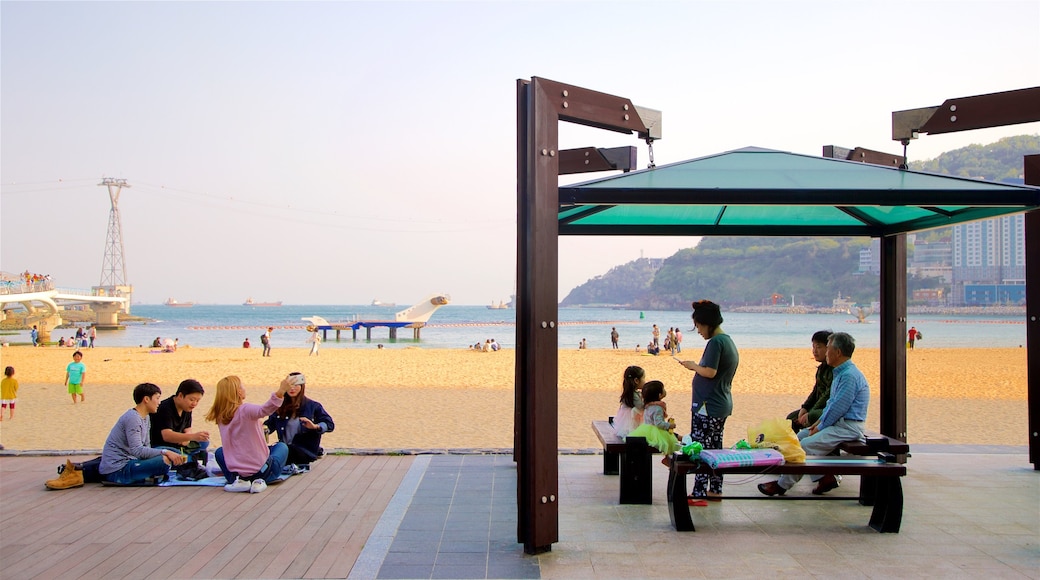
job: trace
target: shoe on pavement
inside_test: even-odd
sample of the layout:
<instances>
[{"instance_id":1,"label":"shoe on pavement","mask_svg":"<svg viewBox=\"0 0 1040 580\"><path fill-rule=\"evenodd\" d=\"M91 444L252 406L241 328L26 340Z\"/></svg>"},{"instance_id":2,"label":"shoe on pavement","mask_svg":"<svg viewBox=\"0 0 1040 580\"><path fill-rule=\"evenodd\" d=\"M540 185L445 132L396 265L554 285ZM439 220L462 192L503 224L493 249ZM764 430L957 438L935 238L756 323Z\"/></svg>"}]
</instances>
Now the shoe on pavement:
<instances>
[{"instance_id":1,"label":"shoe on pavement","mask_svg":"<svg viewBox=\"0 0 1040 580\"><path fill-rule=\"evenodd\" d=\"M831 475L826 475L819 480L816 487L812 490L812 494L817 495L822 495L830 491L839 487L839 483L835 476Z\"/></svg>"},{"instance_id":2,"label":"shoe on pavement","mask_svg":"<svg viewBox=\"0 0 1040 580\"><path fill-rule=\"evenodd\" d=\"M249 493L261 493L267 489L267 485L265 479L259 478L252 482L249 489Z\"/></svg>"},{"instance_id":3,"label":"shoe on pavement","mask_svg":"<svg viewBox=\"0 0 1040 580\"><path fill-rule=\"evenodd\" d=\"M784 495L787 490L783 488L775 481L757 485L758 490L765 495L770 496Z\"/></svg>"},{"instance_id":4,"label":"shoe on pavement","mask_svg":"<svg viewBox=\"0 0 1040 580\"><path fill-rule=\"evenodd\" d=\"M240 478L236 478L234 482L230 484L226 484L224 487L225 491L232 492L249 492L251 488L251 485L249 481Z\"/></svg>"},{"instance_id":5,"label":"shoe on pavement","mask_svg":"<svg viewBox=\"0 0 1040 580\"><path fill-rule=\"evenodd\" d=\"M58 468L59 473L59 477L45 482L45 487L54 490L61 490L84 486L84 481L83 472L75 468L71 461L67 460L65 465Z\"/></svg>"}]
</instances>

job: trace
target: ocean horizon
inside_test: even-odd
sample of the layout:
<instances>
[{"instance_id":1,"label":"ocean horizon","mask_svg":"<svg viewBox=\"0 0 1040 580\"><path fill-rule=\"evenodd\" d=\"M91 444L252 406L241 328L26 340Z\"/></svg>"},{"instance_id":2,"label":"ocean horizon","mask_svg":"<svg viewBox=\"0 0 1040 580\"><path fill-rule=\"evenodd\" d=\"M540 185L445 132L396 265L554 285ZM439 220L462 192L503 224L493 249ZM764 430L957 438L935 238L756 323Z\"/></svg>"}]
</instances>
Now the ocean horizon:
<instances>
[{"instance_id":1,"label":"ocean horizon","mask_svg":"<svg viewBox=\"0 0 1040 580\"><path fill-rule=\"evenodd\" d=\"M148 347L155 338L177 338L179 346L238 348L247 337L255 348L264 329L273 326L272 348L309 348L306 317L320 316L333 323L356 320L388 321L409 305L387 306L355 305L286 305L278 307L197 304L186 308L141 304L132 306L132 314L149 320L144 322L127 321L123 330L98 331L96 346ZM372 340L365 339L366 329L359 329L356 341L349 330L341 332L340 341L335 340L335 331L329 331L321 348L397 348L413 347L463 349L492 338L507 348L515 348L515 310L448 304L434 313L416 341L410 328L398 329L398 338L390 339L387 327L372 328ZM654 323L661 329L662 343L669 327L681 328L684 348L700 353L704 341L692 330L691 311L644 311L615 308L560 308L558 324L559 349L576 349L583 338L591 349L610 348L610 328L618 328L620 347L627 350L644 349L651 338ZM846 313L752 313L723 311L725 330L740 348L807 348L812 334L821 329L849 332L861 347L879 347L879 317L874 313L863 323ZM1025 347L1025 320L1023 315L985 315L909 314L907 326L915 326L923 335L919 348L994 347ZM28 330L3 336L7 342L29 342ZM73 335L75 330L63 327L52 332L52 340Z\"/></svg>"}]
</instances>

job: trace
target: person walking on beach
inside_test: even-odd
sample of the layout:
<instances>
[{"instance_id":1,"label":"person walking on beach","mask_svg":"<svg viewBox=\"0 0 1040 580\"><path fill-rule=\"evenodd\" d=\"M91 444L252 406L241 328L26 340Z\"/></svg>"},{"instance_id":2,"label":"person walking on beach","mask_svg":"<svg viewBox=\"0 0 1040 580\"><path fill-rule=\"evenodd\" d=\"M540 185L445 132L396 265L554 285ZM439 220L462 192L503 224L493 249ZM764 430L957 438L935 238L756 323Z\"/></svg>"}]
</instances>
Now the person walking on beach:
<instances>
[{"instance_id":1,"label":"person walking on beach","mask_svg":"<svg viewBox=\"0 0 1040 580\"><path fill-rule=\"evenodd\" d=\"M78 350L73 353L73 362L68 364L66 368L65 384L74 404L76 403L76 396L79 395L80 402L84 402L83 385L85 379L86 367L82 362L83 354Z\"/></svg>"},{"instance_id":2,"label":"person walking on beach","mask_svg":"<svg viewBox=\"0 0 1040 580\"><path fill-rule=\"evenodd\" d=\"M917 332L916 328L912 326L908 332L908 348L913 351L919 333Z\"/></svg>"},{"instance_id":3,"label":"person walking on beach","mask_svg":"<svg viewBox=\"0 0 1040 580\"><path fill-rule=\"evenodd\" d=\"M691 438L701 443L705 449L722 449L724 428L727 418L732 414L733 402L731 391L732 382L739 364L739 354L733 340L720 328L723 321L719 305L707 300L692 303L693 311L692 317L697 333L708 342L699 362L689 361L678 361L686 368L695 373L692 383L693 399L691 407ZM722 476L697 475L690 500L701 503L706 499L717 499L721 497L723 480Z\"/></svg>"},{"instance_id":4,"label":"person walking on beach","mask_svg":"<svg viewBox=\"0 0 1040 580\"><path fill-rule=\"evenodd\" d=\"M273 327L269 327L261 336L261 341L263 348L262 356L266 357L270 356L270 337Z\"/></svg>"},{"instance_id":5,"label":"person walking on beach","mask_svg":"<svg viewBox=\"0 0 1040 580\"><path fill-rule=\"evenodd\" d=\"M675 330L675 334L676 352L681 353L682 349L681 342L682 344L682 333L680 328L676 327Z\"/></svg>"},{"instance_id":6,"label":"person walking on beach","mask_svg":"<svg viewBox=\"0 0 1040 580\"><path fill-rule=\"evenodd\" d=\"M35 324L32 328L30 334L33 348L38 346L39 334L38 329Z\"/></svg>"},{"instance_id":7,"label":"person walking on beach","mask_svg":"<svg viewBox=\"0 0 1040 580\"><path fill-rule=\"evenodd\" d=\"M659 349L660 346L659 341L660 335L660 331L656 324L654 324L652 330L652 339L653 345Z\"/></svg>"},{"instance_id":8,"label":"person walking on beach","mask_svg":"<svg viewBox=\"0 0 1040 580\"><path fill-rule=\"evenodd\" d=\"M619 339L619 334L616 330L616 327L612 327L611 334L610 332L610 337L612 345L612 349L619 349L618 341Z\"/></svg>"},{"instance_id":9,"label":"person walking on beach","mask_svg":"<svg viewBox=\"0 0 1040 580\"><path fill-rule=\"evenodd\" d=\"M94 348L94 344L96 337L97 333L96 329L96 325L92 325L89 332L89 348Z\"/></svg>"},{"instance_id":10,"label":"person walking on beach","mask_svg":"<svg viewBox=\"0 0 1040 580\"><path fill-rule=\"evenodd\" d=\"M312 333L309 341L312 345L308 356L314 355L318 355L319 347L321 343L321 336L316 328Z\"/></svg>"},{"instance_id":11,"label":"person walking on beach","mask_svg":"<svg viewBox=\"0 0 1040 580\"><path fill-rule=\"evenodd\" d=\"M0 383L0 421L3 420L2 413L4 409L9 409L9 419L13 419L15 408L15 404L17 400L18 382L14 377L15 371L14 366L6 366L4 373L4 377Z\"/></svg>"}]
</instances>

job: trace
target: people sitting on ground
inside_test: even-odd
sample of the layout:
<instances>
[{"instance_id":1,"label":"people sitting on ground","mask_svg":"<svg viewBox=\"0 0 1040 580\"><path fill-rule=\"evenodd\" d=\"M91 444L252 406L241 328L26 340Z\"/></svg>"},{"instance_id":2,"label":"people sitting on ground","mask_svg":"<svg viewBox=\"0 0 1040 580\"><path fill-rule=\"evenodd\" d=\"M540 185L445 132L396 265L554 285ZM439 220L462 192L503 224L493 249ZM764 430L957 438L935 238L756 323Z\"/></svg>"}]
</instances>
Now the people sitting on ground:
<instances>
[{"instance_id":1,"label":"people sitting on ground","mask_svg":"<svg viewBox=\"0 0 1040 580\"><path fill-rule=\"evenodd\" d=\"M830 335L826 349L826 363L833 368L833 378L830 397L819 420L809 428L797 432L801 445L806 454L816 456L828 455L845 441L864 441L864 428L870 396L868 383L861 371L852 363L851 358L855 348L855 341L848 333L838 332ZM785 474L776 481L757 485L760 492L768 496L783 495L800 480L802 476ZM812 491L813 495L821 495L838 487L840 483L834 475L812 475L812 480L818 483Z\"/></svg>"},{"instance_id":2,"label":"people sitting on ground","mask_svg":"<svg viewBox=\"0 0 1040 580\"><path fill-rule=\"evenodd\" d=\"M268 447L259 422L279 408L291 385L289 376L282 380L277 390L261 405L245 402L246 393L239 376L228 376L218 381L212 406L206 416L207 421L217 423L223 445L215 451L215 458L226 480L225 490L231 492L242 492L259 493L267 489L267 484L280 478L288 453L288 447L280 441Z\"/></svg>"},{"instance_id":3,"label":"people sitting on ground","mask_svg":"<svg viewBox=\"0 0 1040 580\"><path fill-rule=\"evenodd\" d=\"M287 445L288 449L287 463L297 465L308 465L325 454L320 442L323 434L334 430L335 426L333 419L319 402L310 399L305 395L306 385L304 374L295 371L289 375L292 385L283 399L281 405L263 424L268 432L276 432L279 440Z\"/></svg>"},{"instance_id":4,"label":"people sitting on ground","mask_svg":"<svg viewBox=\"0 0 1040 580\"><path fill-rule=\"evenodd\" d=\"M177 472L182 479L198 480L206 477L205 469L201 467L207 464L210 435L208 431L192 431L192 413L202 399L204 392L203 386L196 379L186 379L180 383L174 395L161 401L155 413L150 415L150 441L158 448L169 448L188 458L183 465L177 467Z\"/></svg>"},{"instance_id":5,"label":"people sitting on ground","mask_svg":"<svg viewBox=\"0 0 1040 580\"><path fill-rule=\"evenodd\" d=\"M248 337L246 337L243 342L242 347L247 349L251 347L251 345Z\"/></svg>"},{"instance_id":6,"label":"people sitting on ground","mask_svg":"<svg viewBox=\"0 0 1040 580\"><path fill-rule=\"evenodd\" d=\"M483 352L490 352L490 339L486 339L484 344L482 348Z\"/></svg>"},{"instance_id":7,"label":"people sitting on ground","mask_svg":"<svg viewBox=\"0 0 1040 580\"><path fill-rule=\"evenodd\" d=\"M499 351L501 347L499 343L498 344L494 338L492 338L491 341L491 349L494 353L495 352Z\"/></svg>"},{"instance_id":8,"label":"people sitting on ground","mask_svg":"<svg viewBox=\"0 0 1040 580\"><path fill-rule=\"evenodd\" d=\"M659 355L660 349L656 343L650 342L647 347L647 353L651 355Z\"/></svg>"},{"instance_id":9,"label":"people sitting on ground","mask_svg":"<svg viewBox=\"0 0 1040 580\"><path fill-rule=\"evenodd\" d=\"M63 337L59 337L58 346L63 347L65 346L65 338Z\"/></svg>"},{"instance_id":10,"label":"people sitting on ground","mask_svg":"<svg viewBox=\"0 0 1040 580\"><path fill-rule=\"evenodd\" d=\"M99 472L106 481L122 485L131 485L144 483L157 478L165 478L171 466L184 464L185 458L177 452L167 449L151 447L150 438L150 414L156 412L160 404L161 389L152 383L141 383L134 388L133 395L135 406L124 413L110 431L103 448Z\"/></svg>"},{"instance_id":11,"label":"people sitting on ground","mask_svg":"<svg viewBox=\"0 0 1040 580\"><path fill-rule=\"evenodd\" d=\"M619 407L613 419L613 427L619 437L624 437L642 423L644 404L641 391L644 385L645 371L641 367L632 365L626 368L623 375L623 391L619 399Z\"/></svg>"},{"instance_id":12,"label":"people sitting on ground","mask_svg":"<svg viewBox=\"0 0 1040 580\"><path fill-rule=\"evenodd\" d=\"M162 347L162 343L161 338L157 336L154 340L151 346L154 348L160 348Z\"/></svg>"},{"instance_id":13,"label":"people sitting on ground","mask_svg":"<svg viewBox=\"0 0 1040 580\"><path fill-rule=\"evenodd\" d=\"M805 401L800 408L788 414L787 419L791 421L793 431L797 432L815 423L823 412L829 398L833 376L833 368L826 363L826 349L827 339L833 331L827 330L821 330L813 334L811 342L812 353L815 360L820 363L816 371L814 387Z\"/></svg>"},{"instance_id":14,"label":"people sitting on ground","mask_svg":"<svg viewBox=\"0 0 1040 580\"><path fill-rule=\"evenodd\" d=\"M664 384L660 381L654 380L644 383L642 395L644 406L642 423L628 434L627 437L646 437L647 444L665 454L665 461L669 458L679 446L679 441L674 433L675 424L673 419L669 419L663 399L666 395Z\"/></svg>"}]
</instances>

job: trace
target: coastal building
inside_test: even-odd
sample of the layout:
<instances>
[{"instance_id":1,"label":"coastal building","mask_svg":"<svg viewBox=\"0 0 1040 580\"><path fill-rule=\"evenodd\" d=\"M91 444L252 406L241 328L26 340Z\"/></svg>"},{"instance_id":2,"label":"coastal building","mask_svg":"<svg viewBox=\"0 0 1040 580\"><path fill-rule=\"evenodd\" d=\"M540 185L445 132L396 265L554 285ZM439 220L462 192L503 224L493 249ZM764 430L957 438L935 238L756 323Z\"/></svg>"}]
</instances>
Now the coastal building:
<instances>
[{"instance_id":1,"label":"coastal building","mask_svg":"<svg viewBox=\"0 0 1040 580\"><path fill-rule=\"evenodd\" d=\"M1025 283L1025 242L1024 215L1019 214L1004 217L959 224L953 228L952 269L952 292L954 302L967 305L1015 304L1024 301Z\"/></svg>"}]
</instances>

